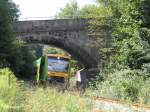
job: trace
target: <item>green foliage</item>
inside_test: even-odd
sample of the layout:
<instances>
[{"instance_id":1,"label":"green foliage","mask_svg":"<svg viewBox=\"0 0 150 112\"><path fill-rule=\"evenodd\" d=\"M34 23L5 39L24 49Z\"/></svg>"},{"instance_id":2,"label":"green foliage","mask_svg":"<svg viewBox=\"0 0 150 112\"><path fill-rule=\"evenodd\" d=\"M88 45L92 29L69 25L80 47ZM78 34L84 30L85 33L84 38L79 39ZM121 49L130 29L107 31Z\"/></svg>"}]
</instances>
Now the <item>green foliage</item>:
<instances>
[{"instance_id":1,"label":"green foliage","mask_svg":"<svg viewBox=\"0 0 150 112\"><path fill-rule=\"evenodd\" d=\"M115 49L115 56L113 56L113 63L118 63L123 65L124 66L128 66L132 68L133 69L141 68L141 66L145 63L149 63L149 53L144 54L146 53L149 48L149 27L148 23L149 19L149 10L148 10L150 3L148 0L138 0L134 1L128 0L97 0L97 1L101 6L102 7L106 7L104 8L108 9L113 13L109 13L110 17L105 15L106 18L111 17L111 22L106 22L105 24L109 23L108 24L112 29L113 46ZM97 23L101 23L101 21L97 21Z\"/></svg>"},{"instance_id":2,"label":"green foliage","mask_svg":"<svg viewBox=\"0 0 150 112\"><path fill-rule=\"evenodd\" d=\"M112 6L113 14L113 25L116 27L113 27L113 35L112 33L114 40L114 46L115 46L118 53L117 56L117 61L123 64L127 64L126 59L127 61L127 57L132 50L141 49L143 48L140 38L139 33L139 29L140 25L138 21L137 22L133 16L138 16L138 12L136 6L137 3L136 2L132 2L127 0L128 1L120 1L120 2L116 0L112 3L113 7Z\"/></svg>"},{"instance_id":3,"label":"green foliage","mask_svg":"<svg viewBox=\"0 0 150 112\"><path fill-rule=\"evenodd\" d=\"M11 111L20 112L22 110L21 105L22 102L20 101L23 101L23 96L22 98L21 93L17 87L17 82L16 78L12 72L7 68L3 69L0 69L0 92L1 90L0 95L0 111L3 112L13 112Z\"/></svg>"},{"instance_id":4,"label":"green foliage","mask_svg":"<svg viewBox=\"0 0 150 112\"><path fill-rule=\"evenodd\" d=\"M80 17L83 18L90 18L97 19L105 17L110 14L108 13L110 12L106 12L109 11L105 9L107 8L96 5L87 5L85 6L84 7L80 9Z\"/></svg>"},{"instance_id":5,"label":"green foliage","mask_svg":"<svg viewBox=\"0 0 150 112\"><path fill-rule=\"evenodd\" d=\"M62 94L57 92L51 88L44 89L40 88L37 88L35 91L29 90L26 101L26 104L24 108L25 108L25 112L56 112L86 112L90 112L91 109L87 107L87 103L78 96L74 96L70 95L67 93Z\"/></svg>"},{"instance_id":6,"label":"green foliage","mask_svg":"<svg viewBox=\"0 0 150 112\"><path fill-rule=\"evenodd\" d=\"M97 96L99 96L107 98L121 100L125 100L129 102L138 102L142 104L150 104L150 94L149 96L150 88L148 86L150 83L149 81L150 79L148 75L148 73L138 70L122 69L122 70L114 72L104 76L104 80L100 83L98 85L98 90L95 90L93 93Z\"/></svg>"},{"instance_id":7,"label":"green foliage","mask_svg":"<svg viewBox=\"0 0 150 112\"><path fill-rule=\"evenodd\" d=\"M149 10L150 1L148 0L137 0L133 1L129 0L96 0L99 5L99 9L103 8L109 11L108 15L103 14L106 19L106 21L101 20L97 18L92 21L91 20L91 25L96 26L94 27L90 27L97 33L93 34L94 39L95 37L99 39L102 37L99 34L99 25L107 25L111 28L112 32L113 43L113 47L115 51L111 58L110 57L110 62L105 63L105 68L102 72L104 78L103 82L100 83L98 89L97 94L104 97L108 98L119 99L130 101L132 101L150 104L149 100L150 98L149 94L150 88L146 85L149 85L149 67L150 60L149 39ZM103 51L107 51L107 49L102 49ZM97 15L93 15L94 17L98 17ZM139 70L134 70L132 69L141 69ZM129 66L132 70L129 69L128 68ZM107 11L102 11L105 12Z\"/></svg>"},{"instance_id":8,"label":"green foliage","mask_svg":"<svg viewBox=\"0 0 150 112\"><path fill-rule=\"evenodd\" d=\"M16 43L17 47L15 53L12 57L11 64L12 62L12 67L11 67L14 72L19 76L23 77L30 78L33 76L34 72L33 65L32 66L33 61L37 59L42 56L43 52L43 45L37 44L25 44L24 42L20 41L19 41Z\"/></svg>"},{"instance_id":9,"label":"green foliage","mask_svg":"<svg viewBox=\"0 0 150 112\"><path fill-rule=\"evenodd\" d=\"M62 49L56 48L57 47L48 46L44 46L43 53L43 55L50 54L69 54L67 52Z\"/></svg>"},{"instance_id":10,"label":"green foliage","mask_svg":"<svg viewBox=\"0 0 150 112\"><path fill-rule=\"evenodd\" d=\"M14 38L11 26L12 22L16 20L18 16L18 10L15 4L10 0L0 0L0 67L7 66L9 65L11 58L11 57L15 51L15 47L13 46L15 46L14 41L15 38Z\"/></svg>"},{"instance_id":11,"label":"green foliage","mask_svg":"<svg viewBox=\"0 0 150 112\"><path fill-rule=\"evenodd\" d=\"M150 91L150 85L149 87L150 83L150 78L149 78L145 81L144 82L143 87L141 89L138 96L138 102L146 104L150 104L150 93L149 95Z\"/></svg>"},{"instance_id":12,"label":"green foliage","mask_svg":"<svg viewBox=\"0 0 150 112\"><path fill-rule=\"evenodd\" d=\"M150 63L150 50L148 49L146 50L134 50L128 54L127 61L128 64L129 62L129 67L133 69L141 69L142 65L146 63Z\"/></svg>"},{"instance_id":13,"label":"green foliage","mask_svg":"<svg viewBox=\"0 0 150 112\"><path fill-rule=\"evenodd\" d=\"M149 17L150 11L150 7L149 7L150 5L150 1L148 0L140 0L141 2L139 10L141 19L142 19L142 26L145 27L150 28L150 15Z\"/></svg>"},{"instance_id":14,"label":"green foliage","mask_svg":"<svg viewBox=\"0 0 150 112\"><path fill-rule=\"evenodd\" d=\"M148 73L148 76L150 76L150 63L145 63L147 64L143 64L142 69L144 72Z\"/></svg>"},{"instance_id":15,"label":"green foliage","mask_svg":"<svg viewBox=\"0 0 150 112\"><path fill-rule=\"evenodd\" d=\"M145 44L145 46L146 48L149 44L150 46L150 29L148 28L143 28L145 27L141 28L140 33L140 35Z\"/></svg>"},{"instance_id":16,"label":"green foliage","mask_svg":"<svg viewBox=\"0 0 150 112\"><path fill-rule=\"evenodd\" d=\"M67 18L97 18L109 16L111 15L109 9L111 8L105 9L107 8L97 5L87 5L81 8L80 9L76 0L72 0L72 1L69 2L71 3L67 3L65 7L62 9L61 10L56 16L56 18L62 19Z\"/></svg>"},{"instance_id":17,"label":"green foliage","mask_svg":"<svg viewBox=\"0 0 150 112\"><path fill-rule=\"evenodd\" d=\"M73 18L78 18L79 16L79 8L78 4L76 0L71 0L69 4L68 2L65 7L60 10L60 11L56 16L56 18L63 19L68 18L66 19Z\"/></svg>"},{"instance_id":18,"label":"green foliage","mask_svg":"<svg viewBox=\"0 0 150 112\"><path fill-rule=\"evenodd\" d=\"M149 7L150 9L150 1L148 0L144 0L142 1L141 2L140 7L139 5L140 18L142 22L140 31L140 35L142 39L144 42L145 46L143 46L149 48L150 42L150 15L149 17L150 12Z\"/></svg>"},{"instance_id":19,"label":"green foliage","mask_svg":"<svg viewBox=\"0 0 150 112\"><path fill-rule=\"evenodd\" d=\"M97 0L97 5L88 5L80 9L76 1L74 0L69 3L60 11L56 17L61 19L70 18L90 18L89 23L90 25L89 30L90 30L89 34L95 41L92 46L97 46L104 60L108 59L111 51L111 47L104 38L105 36L101 30L101 26L106 26L111 29L113 41L113 47L115 51L115 55L111 56L111 62L108 62L105 69L108 69L104 72L103 81L99 85L98 90L93 92L98 95L109 98L118 99L149 104L150 104L150 95L149 97L150 90L149 86L150 84L150 80L149 76L150 72L150 54L149 50L150 40L150 1L148 0ZM0 93L0 110L8 112L11 106L17 105L21 109L19 102L25 100L24 111L30 112L31 111L47 111L47 110L54 111L77 112L83 111L81 112L87 111L85 105L81 106L76 104L81 101L76 97L72 97L67 94L61 95L51 90L36 89L35 91L30 90L23 93L20 91L18 92L16 80L12 72L7 69L0 69L0 90L3 90ZM16 20L18 16L17 12L18 12L16 5L11 2L11 0L0 0L0 67L9 66L18 73L23 73L28 75L32 73L26 72L26 70L32 68L30 65L35 59L39 58L42 54L53 53L53 54L58 53L62 54L66 52L54 48L48 47L43 48L43 47L39 45L35 46L25 46L25 44L19 41L14 41L15 39L12 32L11 26L12 22ZM76 66L71 71L76 71ZM72 62L72 65L76 65L76 62ZM141 69L139 70L134 70L132 69ZM128 69L129 66L132 70L129 69ZM21 93L21 95L17 93Z\"/></svg>"},{"instance_id":20,"label":"green foliage","mask_svg":"<svg viewBox=\"0 0 150 112\"><path fill-rule=\"evenodd\" d=\"M87 103L85 99L80 98L80 96L74 96L68 93L69 92L64 93L60 93L53 89L54 88L48 88L50 87L44 89L42 88L38 88L34 87L34 89L30 84L26 83L28 84L23 83L23 85L18 81L17 80L14 74L7 68L5 69L0 69L0 112L44 112L87 112L91 112L92 110L92 106L88 106L92 104L91 103Z\"/></svg>"}]
</instances>

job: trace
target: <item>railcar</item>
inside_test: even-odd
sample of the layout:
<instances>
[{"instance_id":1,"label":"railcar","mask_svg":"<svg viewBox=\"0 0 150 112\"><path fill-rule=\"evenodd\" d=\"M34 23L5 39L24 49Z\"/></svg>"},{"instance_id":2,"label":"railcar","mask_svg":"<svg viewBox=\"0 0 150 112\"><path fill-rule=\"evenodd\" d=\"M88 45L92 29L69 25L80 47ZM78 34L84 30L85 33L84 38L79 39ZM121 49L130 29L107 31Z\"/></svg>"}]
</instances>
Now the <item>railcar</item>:
<instances>
[{"instance_id":1,"label":"railcar","mask_svg":"<svg viewBox=\"0 0 150 112\"><path fill-rule=\"evenodd\" d=\"M69 84L70 72L70 63L71 57L67 55L57 54L48 54L44 56L43 56L35 61L33 62L35 63L33 63L36 68L36 72L35 79L36 83L44 82L45 83L51 80L58 80L59 78L59 81L63 82L66 88Z\"/></svg>"}]
</instances>

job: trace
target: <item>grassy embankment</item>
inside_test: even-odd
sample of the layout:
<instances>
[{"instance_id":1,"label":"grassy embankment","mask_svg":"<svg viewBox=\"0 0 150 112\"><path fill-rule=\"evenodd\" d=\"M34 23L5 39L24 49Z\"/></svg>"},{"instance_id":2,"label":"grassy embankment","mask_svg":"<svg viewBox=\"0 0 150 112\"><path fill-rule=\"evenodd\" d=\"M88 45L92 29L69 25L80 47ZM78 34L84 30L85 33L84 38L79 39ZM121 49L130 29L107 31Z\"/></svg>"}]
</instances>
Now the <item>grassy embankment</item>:
<instances>
[{"instance_id":1,"label":"grassy embankment","mask_svg":"<svg viewBox=\"0 0 150 112\"><path fill-rule=\"evenodd\" d=\"M145 72L140 70L136 70L124 69L125 70L113 71L112 73L104 74L104 80L101 82L96 85L98 85L98 89L94 90L92 89L87 90L86 93L88 95L97 96L106 98L118 100L125 101L129 103L136 103L150 105L150 77L148 72Z\"/></svg>"},{"instance_id":2,"label":"grassy embankment","mask_svg":"<svg viewBox=\"0 0 150 112\"><path fill-rule=\"evenodd\" d=\"M82 99L78 96L73 96L66 92L64 94L56 92L54 89L48 88L43 89L43 88L38 87L30 88L26 86L26 88L24 85L20 85L16 79L13 73L8 69L0 69L0 112L92 112L92 105L90 101L86 101Z\"/></svg>"},{"instance_id":3,"label":"grassy embankment","mask_svg":"<svg viewBox=\"0 0 150 112\"><path fill-rule=\"evenodd\" d=\"M90 100L88 101L87 101L79 96L75 96L71 95L67 92L62 94L62 93L57 92L53 89L48 87L44 89L40 87L31 87L33 88L24 85L24 84L19 83L13 73L8 69L0 69L0 112L53 112L93 112L93 105ZM101 96L107 98L114 99L125 100L128 102L137 102L143 104L150 104L150 78L144 74L140 71L127 70L123 70L121 71L117 71L105 77L104 79L99 85L98 89L93 91L90 90L86 93L91 95L94 94L94 96Z\"/></svg>"}]
</instances>

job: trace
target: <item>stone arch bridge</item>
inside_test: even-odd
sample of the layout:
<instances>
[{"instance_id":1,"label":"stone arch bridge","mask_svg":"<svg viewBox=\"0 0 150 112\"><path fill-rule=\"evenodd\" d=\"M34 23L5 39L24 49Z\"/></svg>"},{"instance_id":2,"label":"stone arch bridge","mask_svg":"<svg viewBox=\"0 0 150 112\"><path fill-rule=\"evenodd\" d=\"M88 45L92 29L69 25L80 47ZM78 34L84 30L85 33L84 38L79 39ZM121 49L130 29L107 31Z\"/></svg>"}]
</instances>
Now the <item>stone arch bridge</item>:
<instances>
[{"instance_id":1,"label":"stone arch bridge","mask_svg":"<svg viewBox=\"0 0 150 112\"><path fill-rule=\"evenodd\" d=\"M74 57L85 65L85 67L92 68L97 68L98 64L98 60L100 60L100 56L96 47L92 46L93 42L97 40L92 39L89 34L89 30L87 30L87 23L85 19L59 19L57 20L42 20L22 21L18 21L13 24L13 29L16 35L17 39L18 39L33 43L40 43L52 45L63 49L70 53ZM101 32L105 38L110 38L110 34L108 29L106 28L102 28Z\"/></svg>"}]
</instances>

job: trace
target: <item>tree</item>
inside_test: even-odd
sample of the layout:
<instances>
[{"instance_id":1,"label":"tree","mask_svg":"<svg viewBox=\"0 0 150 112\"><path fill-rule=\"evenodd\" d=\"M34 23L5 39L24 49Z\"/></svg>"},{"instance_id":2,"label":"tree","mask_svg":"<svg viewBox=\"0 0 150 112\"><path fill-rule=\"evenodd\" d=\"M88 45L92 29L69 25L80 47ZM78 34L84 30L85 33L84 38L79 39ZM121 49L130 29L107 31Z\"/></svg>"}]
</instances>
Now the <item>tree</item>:
<instances>
[{"instance_id":1,"label":"tree","mask_svg":"<svg viewBox=\"0 0 150 112\"><path fill-rule=\"evenodd\" d=\"M56 16L56 18L61 19L65 19L68 18L66 19L73 18L78 18L79 16L79 8L78 4L76 0L71 0L71 2L66 4L66 6L60 10L60 11Z\"/></svg>"},{"instance_id":2,"label":"tree","mask_svg":"<svg viewBox=\"0 0 150 112\"><path fill-rule=\"evenodd\" d=\"M34 69L33 62L39 58L43 55L43 52L44 46L39 44L30 44L20 43L22 44L18 45L18 47L13 58L12 67L11 66L12 70L17 74L17 76L24 78L22 77L31 78L33 75L34 77L34 71L35 73Z\"/></svg>"},{"instance_id":3,"label":"tree","mask_svg":"<svg viewBox=\"0 0 150 112\"><path fill-rule=\"evenodd\" d=\"M111 23L113 24L110 24L112 28L112 36L114 40L114 44L113 44L117 53L116 54L113 58L114 58L114 61L125 66L128 66L133 69L141 68L144 63L148 63L150 62L149 51L148 53L149 45L149 15L150 13L148 9L149 9L150 4L149 0L137 0L133 1L129 0L98 0L98 3L102 4L103 6L111 8L112 12Z\"/></svg>"},{"instance_id":4,"label":"tree","mask_svg":"<svg viewBox=\"0 0 150 112\"><path fill-rule=\"evenodd\" d=\"M117 64L116 63L120 64L124 66L128 66L133 69L141 68L144 63L149 63L150 61L149 44L150 46L150 15L149 17L150 12L149 9L150 5L150 1L148 0L137 0L133 1L129 0L97 0L97 4L95 5L88 5L80 9L76 10L77 17L82 18L90 18L89 23L90 26L88 27L90 31L89 35L95 39L95 41L93 44L93 46L101 47L99 49L100 53L105 57L104 60L108 58L107 54L108 55L110 55L112 47L110 44L108 44L106 39L104 38L105 36L101 30L101 26L106 26L110 28L112 33L113 47L115 54L116 55L112 56L112 60L114 64L113 66ZM67 5L64 9L60 14L62 14L62 17L68 17L73 14L70 9Z\"/></svg>"},{"instance_id":5,"label":"tree","mask_svg":"<svg viewBox=\"0 0 150 112\"><path fill-rule=\"evenodd\" d=\"M18 15L18 10L16 5L10 0L0 0L0 67L4 66L8 66L8 62L9 63L11 59L12 61L11 57L13 54L15 47L14 41L15 39L13 35L13 30L12 32L11 24L17 19Z\"/></svg>"},{"instance_id":6,"label":"tree","mask_svg":"<svg viewBox=\"0 0 150 112\"><path fill-rule=\"evenodd\" d=\"M61 11L58 15L57 18L83 18L89 20L88 22L89 26L89 27L86 28L88 29L90 33L89 32L90 37L91 37L96 40L94 42L93 40L92 46L97 47L97 50L98 48L100 52L103 56L100 58L105 58L104 60L108 57L109 53L108 52L110 48L107 48L105 47L109 45L106 43L106 39L104 35L105 35L104 33L99 26L102 26L108 24L107 17L108 19L111 15L111 11L110 8L107 8L103 6L98 4L96 5L90 5L90 4L85 6L81 8L78 8L77 2L75 1L71 1L73 2L68 3Z\"/></svg>"}]
</instances>

